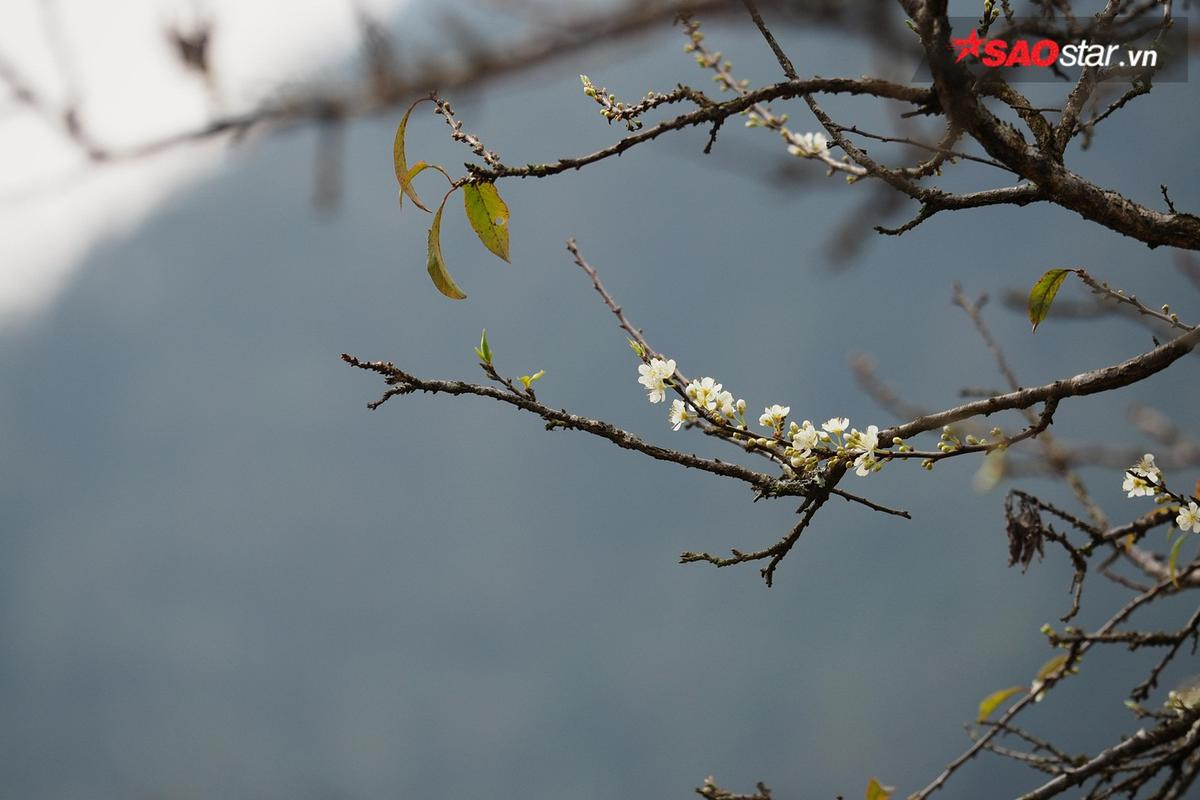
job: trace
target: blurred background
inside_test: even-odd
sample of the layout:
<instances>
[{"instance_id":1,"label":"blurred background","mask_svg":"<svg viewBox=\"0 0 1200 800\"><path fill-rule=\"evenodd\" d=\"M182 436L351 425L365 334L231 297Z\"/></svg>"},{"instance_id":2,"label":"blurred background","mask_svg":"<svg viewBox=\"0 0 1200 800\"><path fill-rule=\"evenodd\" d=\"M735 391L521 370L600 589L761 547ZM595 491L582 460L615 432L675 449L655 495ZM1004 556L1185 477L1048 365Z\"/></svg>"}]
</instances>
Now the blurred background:
<instances>
[{"instance_id":1,"label":"blurred background","mask_svg":"<svg viewBox=\"0 0 1200 800\"><path fill-rule=\"evenodd\" d=\"M678 448L729 458L719 443L668 427L664 407L647 405L626 340L563 247L571 235L650 342L691 375L712 375L752 407L789 404L796 420L848 416L856 427L896 421L858 387L849 359L863 353L906 401L935 409L955 404L962 386L1001 386L987 351L951 298L952 284L994 297L984 313L1026 386L1118 361L1152 347L1150 331L1123 318L1050 319L1037 333L1001 300L1051 267L1078 266L1195 321L1200 293L1175 260L1048 205L941 214L902 237L878 237L871 226L905 222L916 208L788 156L774 135L729 124L706 157L707 130L682 131L575 174L500 185L511 211L512 265L488 255L457 213L442 225L445 260L470 299L455 304L436 294L424 270L426 215L397 205L390 142L403 108L435 78L468 129L513 165L594 151L622 135L580 91L580 72L627 100L683 82L708 89L669 13L648 5L639 24L605 28L637 6L610 3L244 2L0 0L0 688L0 796L18 798L688 797L707 775L736 790L763 779L781 798L859 796L869 776L914 792L969 743L962 727L988 692L1027 680L1052 654L1037 629L1069 608L1070 565L1055 552L1023 573L1007 568L1002 489L1013 484L1071 504L1055 483L1024 476L981 494L966 457L929 472L895 466L849 487L913 512L912 522L831 504L765 589L755 569L676 564L680 551L765 547L792 526L793 505L753 500L741 485L662 464L480 399L411 396L368 411L382 384L340 362L339 353L389 360L421 376L481 379L472 350L485 326L502 373L545 371L539 398ZM1179 209L1200 208L1196 84L1162 84L1105 123L1090 150L1069 152L1072 169L1157 208L1164 182ZM903 25L890 4L765 6L802 75L914 74L888 47ZM1102 747L1138 726L1121 702L1154 654L1095 653L1028 721L1073 750ZM1064 403L1053 428L1065 441L1162 452L1128 417L1130 407L1151 406L1196 431L1195 357L1140 386ZM711 5L698 16L739 77L775 82L779 69L743 11ZM946 796L998 798L1036 785L1038 776L991 757L970 764ZM425 104L409 124L408 157L458 166L469 156ZM1083 468L1096 499L1119 521L1148 510L1121 493L1119 468ZM828 99L829 112L871 130L892 130L895 109L870 101ZM1102 622L1125 595L1097 580L1088 583L1083 624ZM416 86L356 90L385 56ZM1003 177L964 165L946 175L947 189L996 185ZM265 107L283 112L220 136L202 134L213 119L249 120ZM802 103L788 103L794 130L817 128ZM1028 87L1033 102L1058 103L1063 86ZM1167 477L1186 487L1200 471L1180 469ZM1164 685L1195 668L1183 657ZM1062 300L1089 299L1069 284Z\"/></svg>"}]
</instances>

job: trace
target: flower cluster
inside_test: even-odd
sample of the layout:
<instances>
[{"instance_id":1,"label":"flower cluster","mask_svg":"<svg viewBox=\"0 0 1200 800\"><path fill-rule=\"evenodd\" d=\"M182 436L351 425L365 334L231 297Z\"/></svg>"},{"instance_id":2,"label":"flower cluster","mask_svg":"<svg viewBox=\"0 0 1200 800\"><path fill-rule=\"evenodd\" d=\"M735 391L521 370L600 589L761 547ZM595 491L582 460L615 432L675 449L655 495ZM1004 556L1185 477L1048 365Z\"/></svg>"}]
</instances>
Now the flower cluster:
<instances>
[{"instance_id":1,"label":"flower cluster","mask_svg":"<svg viewBox=\"0 0 1200 800\"><path fill-rule=\"evenodd\" d=\"M808 466L808 461L812 458L814 450L819 447L822 442L828 440L828 433L817 430L809 420L805 420L800 426L793 422L789 431L791 446L784 452L792 466L799 469Z\"/></svg>"},{"instance_id":2,"label":"flower cluster","mask_svg":"<svg viewBox=\"0 0 1200 800\"><path fill-rule=\"evenodd\" d=\"M1148 496L1153 497L1158 493L1158 488L1163 482L1162 472L1155 464L1155 457L1147 452L1139 462L1127 470L1123 481L1122 490L1127 492L1128 497Z\"/></svg>"},{"instance_id":3,"label":"flower cluster","mask_svg":"<svg viewBox=\"0 0 1200 800\"><path fill-rule=\"evenodd\" d=\"M701 379L692 381L685 389L685 393L697 408L702 408L709 411L714 411L723 415L727 413L732 414L734 404L732 395L728 392L723 390L723 386L710 377L705 377Z\"/></svg>"},{"instance_id":4,"label":"flower cluster","mask_svg":"<svg viewBox=\"0 0 1200 800\"><path fill-rule=\"evenodd\" d=\"M857 475L863 478L882 468L882 464L875 455L879 447L879 427L870 424L864 432L850 426L849 418L834 417L822 424L822 433L817 434L821 438L834 444L840 452L845 452L855 456L853 466Z\"/></svg>"},{"instance_id":5,"label":"flower cluster","mask_svg":"<svg viewBox=\"0 0 1200 800\"><path fill-rule=\"evenodd\" d=\"M639 365L638 370L640 376L638 380L648 389L650 403L661 403L665 398L666 386L675 373L676 365L675 360L665 360L653 357L649 362Z\"/></svg>"},{"instance_id":6,"label":"flower cluster","mask_svg":"<svg viewBox=\"0 0 1200 800\"><path fill-rule=\"evenodd\" d=\"M1155 463L1155 457L1147 452L1139 462L1126 470L1122 486L1128 497L1155 497L1158 502L1163 503L1173 499L1180 501L1174 525L1183 533L1200 533L1200 505L1194 500L1182 497L1167 490L1162 471Z\"/></svg>"},{"instance_id":7,"label":"flower cluster","mask_svg":"<svg viewBox=\"0 0 1200 800\"><path fill-rule=\"evenodd\" d=\"M849 418L833 417L822 423L819 429L809 420L787 423L791 408L777 404L767 405L758 419L759 425L771 431L770 438L747 433L746 401L737 399L712 377L702 377L687 384L680 393L681 397L672 400L668 413L668 421L676 432L689 423L704 420L716 426L728 426L733 438L743 438L748 446L755 446L767 451L782 462L784 467L806 472L814 470L822 457L836 454L850 460L857 475L863 477L881 469L886 456L880 461L879 427L870 424L865 431L851 429ZM638 368L638 381L647 390L650 403L664 402L668 388L677 385L672 383L676 372L675 360L647 356L641 349L635 348L644 361ZM892 444L905 448L903 441L895 439Z\"/></svg>"},{"instance_id":8,"label":"flower cluster","mask_svg":"<svg viewBox=\"0 0 1200 800\"><path fill-rule=\"evenodd\" d=\"M703 411L712 418L727 420L741 420L739 427L744 427L745 400L734 401L733 395L710 376L689 383L684 390L687 402L682 399L673 400L668 413L668 419L674 430L679 430L685 423L699 418L699 411ZM650 363L641 365L638 370L643 376L638 380L650 390L650 402L660 402L664 397L667 378L658 379L663 372L674 375L675 362L671 360L651 359Z\"/></svg>"},{"instance_id":9,"label":"flower cluster","mask_svg":"<svg viewBox=\"0 0 1200 800\"><path fill-rule=\"evenodd\" d=\"M817 157L825 153L828 147L828 138L822 133L807 132L802 134L784 131L785 138L789 143L787 149L790 155L806 158Z\"/></svg>"},{"instance_id":10,"label":"flower cluster","mask_svg":"<svg viewBox=\"0 0 1200 800\"><path fill-rule=\"evenodd\" d=\"M853 429L847 440L847 445L850 449L860 451L853 464L858 476L865 477L873 471L877 471L883 467L875 457L875 452L878 447L878 426L870 425L864 433Z\"/></svg>"},{"instance_id":11,"label":"flower cluster","mask_svg":"<svg viewBox=\"0 0 1200 800\"><path fill-rule=\"evenodd\" d=\"M777 404L764 408L764 412L759 419L759 423L762 427L769 428L777 432L782 430L784 422L790 411L790 407L781 406Z\"/></svg>"}]
</instances>

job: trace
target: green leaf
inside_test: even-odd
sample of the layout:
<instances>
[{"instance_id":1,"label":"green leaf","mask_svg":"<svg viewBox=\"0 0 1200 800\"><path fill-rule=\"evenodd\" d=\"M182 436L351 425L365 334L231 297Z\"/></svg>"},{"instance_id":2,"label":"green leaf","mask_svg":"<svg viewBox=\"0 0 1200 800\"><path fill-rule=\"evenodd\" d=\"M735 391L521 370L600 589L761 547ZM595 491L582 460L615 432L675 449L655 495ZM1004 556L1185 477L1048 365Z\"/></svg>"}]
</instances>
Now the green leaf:
<instances>
[{"instance_id":1,"label":"green leaf","mask_svg":"<svg viewBox=\"0 0 1200 800\"><path fill-rule=\"evenodd\" d=\"M489 345L486 333L486 329L483 329L481 337L480 345L473 350L483 363L490 365L492 362L492 352Z\"/></svg>"},{"instance_id":2,"label":"green leaf","mask_svg":"<svg viewBox=\"0 0 1200 800\"><path fill-rule=\"evenodd\" d=\"M977 722L981 723L987 720L996 710L1001 704L1014 695L1024 690L1025 686L1013 686L993 692L983 699L979 704Z\"/></svg>"},{"instance_id":3,"label":"green leaf","mask_svg":"<svg viewBox=\"0 0 1200 800\"><path fill-rule=\"evenodd\" d=\"M447 297L458 300L465 299L466 296L453 280L446 268L440 247L440 227L443 209L450 194L448 192L435 214L432 226L428 233L428 257L427 270L436 288Z\"/></svg>"},{"instance_id":4,"label":"green leaf","mask_svg":"<svg viewBox=\"0 0 1200 800\"><path fill-rule=\"evenodd\" d=\"M1047 315L1055 297L1067 275L1076 270L1070 269L1052 269L1045 272L1033 287L1028 298L1028 316L1035 331Z\"/></svg>"},{"instance_id":5,"label":"green leaf","mask_svg":"<svg viewBox=\"0 0 1200 800\"><path fill-rule=\"evenodd\" d=\"M509 211L493 183L471 183L463 186L464 205L467 218L478 237L487 249L505 261L509 261L509 233L508 229Z\"/></svg>"},{"instance_id":6,"label":"green leaf","mask_svg":"<svg viewBox=\"0 0 1200 800\"><path fill-rule=\"evenodd\" d=\"M410 171L407 165L405 151L405 142L406 128L411 114L416 106L429 98L423 98L414 102L406 111L396 131L393 148L393 160L395 174L401 189L400 202L402 207L403 195L408 195L415 205L427 211L429 210L422 203L411 186L411 179L415 174L410 176Z\"/></svg>"},{"instance_id":7,"label":"green leaf","mask_svg":"<svg viewBox=\"0 0 1200 800\"><path fill-rule=\"evenodd\" d=\"M1168 565L1169 576L1174 584L1178 585L1177 577L1178 559L1182 546L1187 538L1187 535L1181 531L1171 548L1169 556Z\"/></svg>"},{"instance_id":8,"label":"green leaf","mask_svg":"<svg viewBox=\"0 0 1200 800\"><path fill-rule=\"evenodd\" d=\"M868 783L865 794L865 800L889 800L896 790L895 787L882 785L877 779L871 778Z\"/></svg>"}]
</instances>

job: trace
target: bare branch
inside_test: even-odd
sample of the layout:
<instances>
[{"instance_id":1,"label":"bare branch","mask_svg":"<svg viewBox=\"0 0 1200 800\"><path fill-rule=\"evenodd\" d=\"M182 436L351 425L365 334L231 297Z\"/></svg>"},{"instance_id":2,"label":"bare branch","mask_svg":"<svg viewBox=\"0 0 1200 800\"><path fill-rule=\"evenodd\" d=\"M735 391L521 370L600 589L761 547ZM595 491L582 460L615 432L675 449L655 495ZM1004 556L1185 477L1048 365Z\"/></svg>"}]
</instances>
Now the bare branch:
<instances>
[{"instance_id":1,"label":"bare branch","mask_svg":"<svg viewBox=\"0 0 1200 800\"><path fill-rule=\"evenodd\" d=\"M907 423L882 431L879 437L886 442L895 436L906 440L919 433L939 428L978 415L986 416L1003 410L1023 409L1047 400L1089 395L1130 385L1158 373L1200 344L1200 329L1196 329L1141 355L1114 365L1089 371L1045 385L1023 389L975 401L917 418Z\"/></svg>"},{"instance_id":2,"label":"bare branch","mask_svg":"<svg viewBox=\"0 0 1200 800\"><path fill-rule=\"evenodd\" d=\"M752 486L761 497L804 496L803 487L800 482L783 480L734 464L715 459L709 459L653 445L609 423L550 408L530 398L486 386L451 380L425 380L406 373L390 362L363 361L349 354L342 354L342 359L351 366L381 374L392 387L379 399L367 405L374 411L394 396L408 394L418 391L434 394L471 395L493 399L535 414L545 420L549 427L581 430L608 440L620 447L637 451L656 459L742 481Z\"/></svg>"}]
</instances>

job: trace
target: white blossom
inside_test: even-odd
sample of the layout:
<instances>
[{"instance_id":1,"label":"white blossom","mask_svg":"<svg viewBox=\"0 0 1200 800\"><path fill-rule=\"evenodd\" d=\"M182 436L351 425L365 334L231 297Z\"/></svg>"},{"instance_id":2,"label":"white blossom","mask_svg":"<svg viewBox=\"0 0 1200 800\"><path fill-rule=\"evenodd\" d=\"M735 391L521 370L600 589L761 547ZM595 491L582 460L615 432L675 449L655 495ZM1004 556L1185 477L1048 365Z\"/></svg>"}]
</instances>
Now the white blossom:
<instances>
[{"instance_id":1,"label":"white blossom","mask_svg":"<svg viewBox=\"0 0 1200 800\"><path fill-rule=\"evenodd\" d=\"M877 463L873 453L878 446L878 426L870 425L865 432L853 430L848 438L848 443L850 447L863 450L854 461L855 473L861 477L868 476Z\"/></svg>"},{"instance_id":2,"label":"white blossom","mask_svg":"<svg viewBox=\"0 0 1200 800\"><path fill-rule=\"evenodd\" d=\"M732 394L727 391L722 391L715 397L715 404L717 412L727 418L733 418L736 414L736 406Z\"/></svg>"},{"instance_id":3,"label":"white blossom","mask_svg":"<svg viewBox=\"0 0 1200 800\"><path fill-rule=\"evenodd\" d=\"M841 418L835 417L828 420L822 424L823 430L834 435L841 435L849 426L850 422L848 418Z\"/></svg>"},{"instance_id":4,"label":"white blossom","mask_svg":"<svg viewBox=\"0 0 1200 800\"><path fill-rule=\"evenodd\" d=\"M1195 532L1200 533L1200 506L1195 502L1189 502L1186 507L1181 507L1178 515L1176 519L1176 525L1182 532Z\"/></svg>"},{"instance_id":5,"label":"white blossom","mask_svg":"<svg viewBox=\"0 0 1200 800\"><path fill-rule=\"evenodd\" d=\"M686 404L680 399L673 400L669 410L668 419L673 426L673 430L678 431L687 422L697 417Z\"/></svg>"},{"instance_id":6,"label":"white blossom","mask_svg":"<svg viewBox=\"0 0 1200 800\"><path fill-rule=\"evenodd\" d=\"M853 464L857 476L864 477L870 475L877 463L872 453L861 453L855 460Z\"/></svg>"},{"instance_id":7,"label":"white blossom","mask_svg":"<svg viewBox=\"0 0 1200 800\"><path fill-rule=\"evenodd\" d=\"M665 382L673 376L676 368L676 362L671 359L665 360L653 357L648 364L642 364L638 366L639 378L639 383L645 386L649 393L649 402L654 403L662 402L665 398L666 387Z\"/></svg>"},{"instance_id":8,"label":"white blossom","mask_svg":"<svg viewBox=\"0 0 1200 800\"><path fill-rule=\"evenodd\" d=\"M716 409L718 396L722 393L723 386L710 377L705 377L699 380L693 380L686 389L686 393L696 406L710 411Z\"/></svg>"},{"instance_id":9,"label":"white blossom","mask_svg":"<svg viewBox=\"0 0 1200 800\"><path fill-rule=\"evenodd\" d=\"M786 407L775 404L764 409L764 413L759 417L759 424L765 427L775 429L781 428L786 417L790 412L790 407Z\"/></svg>"},{"instance_id":10,"label":"white blossom","mask_svg":"<svg viewBox=\"0 0 1200 800\"><path fill-rule=\"evenodd\" d=\"M789 459L792 467L801 468L812 453L812 449L819 440L810 421L805 420L804 426L799 426L793 421L789 427L789 434L791 438L791 446L786 449L785 454Z\"/></svg>"},{"instance_id":11,"label":"white blossom","mask_svg":"<svg viewBox=\"0 0 1200 800\"><path fill-rule=\"evenodd\" d=\"M1153 496L1157 493L1157 489L1151 482L1162 484L1162 471L1154 464L1154 455L1146 453L1139 462L1127 470L1122 486L1122 490L1128 492L1127 497L1148 496Z\"/></svg>"},{"instance_id":12,"label":"white blossom","mask_svg":"<svg viewBox=\"0 0 1200 800\"><path fill-rule=\"evenodd\" d=\"M828 146L828 140L824 133L807 132L803 134L791 133L788 137L789 144L788 151L790 155L807 158L820 155L826 151Z\"/></svg>"},{"instance_id":13,"label":"white blossom","mask_svg":"<svg viewBox=\"0 0 1200 800\"><path fill-rule=\"evenodd\" d=\"M848 447L870 451L878 448L878 427L874 425L870 425L865 432L853 429L847 439Z\"/></svg>"},{"instance_id":14,"label":"white blossom","mask_svg":"<svg viewBox=\"0 0 1200 800\"><path fill-rule=\"evenodd\" d=\"M811 451L820 443L820 433L809 420L805 420L792 435L792 448L795 452L794 458L804 459L811 455Z\"/></svg>"}]
</instances>

